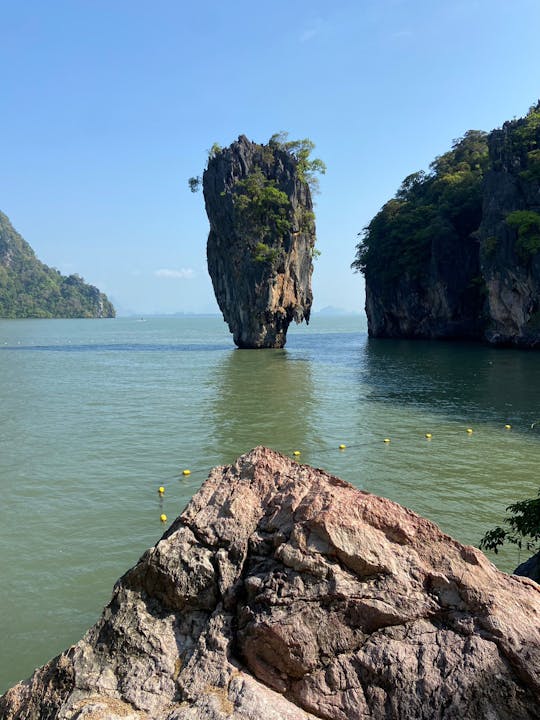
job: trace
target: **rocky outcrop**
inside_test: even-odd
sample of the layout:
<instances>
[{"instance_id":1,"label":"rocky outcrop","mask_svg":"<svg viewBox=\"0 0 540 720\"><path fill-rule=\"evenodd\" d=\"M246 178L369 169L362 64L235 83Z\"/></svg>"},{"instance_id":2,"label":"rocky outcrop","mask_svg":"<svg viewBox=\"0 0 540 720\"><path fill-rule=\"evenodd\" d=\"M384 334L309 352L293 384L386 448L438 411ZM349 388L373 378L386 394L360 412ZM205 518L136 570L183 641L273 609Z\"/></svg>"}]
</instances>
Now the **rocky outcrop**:
<instances>
[{"instance_id":1,"label":"rocky outcrop","mask_svg":"<svg viewBox=\"0 0 540 720\"><path fill-rule=\"evenodd\" d=\"M354 265L366 275L366 311L370 336L438 339L459 338L482 340L497 345L540 347L540 103L523 118L511 121L488 134L471 131L453 145L452 150L434 161L429 174L418 173L407 178L395 198L387 203L367 227Z\"/></svg>"},{"instance_id":2,"label":"rocky outcrop","mask_svg":"<svg viewBox=\"0 0 540 720\"><path fill-rule=\"evenodd\" d=\"M280 720L389 718L404 720L531 720L538 717L540 694L540 588L532 581L500 573L476 548L464 546L440 532L434 524L389 501L357 490L339 479L260 447L240 458L233 466L216 468L188 506L159 541L115 586L113 597L97 624L75 645L0 698L0 716L4 720L146 719L165 720Z\"/></svg>"},{"instance_id":3,"label":"rocky outcrop","mask_svg":"<svg viewBox=\"0 0 540 720\"><path fill-rule=\"evenodd\" d=\"M456 237L452 246L440 238L434 237L430 259L426 266L421 279L411 277L406 273L390 286L385 286L373 275L366 284L366 307L369 335L373 337L428 339L476 339L482 336L484 319L482 312L483 299L479 286L471 281L479 274L478 240L468 237Z\"/></svg>"},{"instance_id":4,"label":"rocky outcrop","mask_svg":"<svg viewBox=\"0 0 540 720\"><path fill-rule=\"evenodd\" d=\"M539 551L522 563L514 570L514 574L530 578L540 584L540 551Z\"/></svg>"},{"instance_id":5,"label":"rocky outcrop","mask_svg":"<svg viewBox=\"0 0 540 720\"><path fill-rule=\"evenodd\" d=\"M285 343L287 330L291 321L309 321L312 302L311 280L313 251L315 240L315 225L309 185L301 176L297 159L276 143L261 145L251 142L243 135L229 147L213 152L203 176L203 190L210 229L207 245L208 267L218 304L238 346L244 348L282 347Z\"/></svg>"},{"instance_id":6,"label":"rocky outcrop","mask_svg":"<svg viewBox=\"0 0 540 720\"><path fill-rule=\"evenodd\" d=\"M481 270L486 286L486 340L495 344L540 347L540 243L540 139L540 123L532 128L526 118L505 123L501 129L493 131L489 137L490 167L484 182L483 218L480 228L481 252ZM526 224L508 222L514 216L519 222L521 212ZM527 227L527 213L532 223Z\"/></svg>"}]
</instances>

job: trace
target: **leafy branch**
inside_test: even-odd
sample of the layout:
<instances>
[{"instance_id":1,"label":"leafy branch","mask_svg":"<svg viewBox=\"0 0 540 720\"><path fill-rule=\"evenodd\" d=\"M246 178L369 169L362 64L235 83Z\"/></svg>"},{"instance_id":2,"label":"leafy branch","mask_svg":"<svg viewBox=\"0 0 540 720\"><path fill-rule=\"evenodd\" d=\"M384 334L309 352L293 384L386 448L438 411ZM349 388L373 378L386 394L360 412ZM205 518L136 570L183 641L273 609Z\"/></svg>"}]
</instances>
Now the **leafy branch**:
<instances>
[{"instance_id":1,"label":"leafy branch","mask_svg":"<svg viewBox=\"0 0 540 720\"><path fill-rule=\"evenodd\" d=\"M512 514L502 520L507 527L496 527L486 532L480 543L480 548L490 550L497 553L499 548L506 542L516 545L521 549L524 545L527 550L534 552L538 550L540 541L540 490L537 497L525 500L510 505L505 509Z\"/></svg>"}]
</instances>

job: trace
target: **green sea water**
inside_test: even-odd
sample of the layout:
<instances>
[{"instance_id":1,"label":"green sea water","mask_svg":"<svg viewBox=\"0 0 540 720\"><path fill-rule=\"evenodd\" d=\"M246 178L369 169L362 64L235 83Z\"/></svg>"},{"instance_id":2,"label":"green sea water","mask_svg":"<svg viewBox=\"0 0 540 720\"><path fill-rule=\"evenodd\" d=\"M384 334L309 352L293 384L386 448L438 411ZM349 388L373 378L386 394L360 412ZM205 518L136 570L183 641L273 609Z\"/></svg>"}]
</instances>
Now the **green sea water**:
<instances>
[{"instance_id":1,"label":"green sea water","mask_svg":"<svg viewBox=\"0 0 540 720\"><path fill-rule=\"evenodd\" d=\"M500 522L508 503L535 495L539 487L540 433L530 425L540 419L540 354L470 344L367 340L360 318L314 318L310 327L291 328L286 350L237 351L221 318L154 319L0 321L0 578L0 693L83 635L109 600L113 584L162 533L161 512L173 521L215 465L226 463L260 443L290 455L301 450L300 461L319 466L366 490L388 497L430 518L462 542L477 544L486 529ZM514 547L493 558L503 570L511 570L523 558ZM161 484L166 488L162 499L157 491Z\"/></svg>"}]
</instances>

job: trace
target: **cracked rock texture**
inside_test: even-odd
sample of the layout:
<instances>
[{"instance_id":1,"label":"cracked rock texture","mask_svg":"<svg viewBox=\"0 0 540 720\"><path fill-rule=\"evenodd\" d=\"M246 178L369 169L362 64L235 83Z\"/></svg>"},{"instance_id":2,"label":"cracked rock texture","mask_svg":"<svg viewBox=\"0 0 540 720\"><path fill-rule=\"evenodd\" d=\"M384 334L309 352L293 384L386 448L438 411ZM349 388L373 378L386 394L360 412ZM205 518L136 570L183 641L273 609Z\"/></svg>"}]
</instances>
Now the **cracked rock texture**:
<instances>
[{"instance_id":1,"label":"cracked rock texture","mask_svg":"<svg viewBox=\"0 0 540 720\"><path fill-rule=\"evenodd\" d=\"M427 258L417 257L423 271L417 275L405 272L394 283L388 283L380 270L366 272L366 310L369 334L373 337L482 340L496 346L512 346L540 349L540 203L540 124L536 118L540 110L540 100L534 109L536 115L506 122L487 135L489 162L482 180L482 203L474 210L474 193L468 197L468 223L451 221L452 233L432 231ZM524 242L514 224L508 222L508 217L517 212L529 213L535 219ZM404 242L400 252L418 253L412 243Z\"/></svg>"},{"instance_id":2,"label":"cracked rock texture","mask_svg":"<svg viewBox=\"0 0 540 720\"><path fill-rule=\"evenodd\" d=\"M288 152L278 147L253 143L242 134L231 146L217 152L209 161L203 176L203 189L210 230L207 243L208 268L217 301L237 346L247 348L284 347L288 327L292 320L309 322L312 302L311 278L313 270L312 258L315 241L315 226L310 189L307 183L299 177L297 160ZM260 199L243 215L238 200L242 183L255 176L259 172L259 187L262 182L270 183L287 198L287 205L278 206L269 198L261 204ZM277 223L272 215L276 212L281 216Z\"/></svg>"},{"instance_id":3,"label":"cracked rock texture","mask_svg":"<svg viewBox=\"0 0 540 720\"><path fill-rule=\"evenodd\" d=\"M186 509L165 534L116 584L111 602L96 625L79 642L0 698L1 720L95 720L102 718L174 720L281 720L387 718L419 720L532 720L540 715L540 588L534 581L500 573L479 550L455 542L427 520L390 501L360 491L341 480L264 448L256 448L231 466L215 468Z\"/></svg>"},{"instance_id":4,"label":"cracked rock texture","mask_svg":"<svg viewBox=\"0 0 540 720\"><path fill-rule=\"evenodd\" d=\"M534 151L527 153L521 147L518 152L515 147L515 137L522 129L525 120L520 119L505 123L501 129L495 130L489 135L489 151L492 169L485 175L484 184L483 216L479 232L481 269L486 285L486 312L488 319L484 337L491 343L536 348L540 348L540 252L523 253L519 248L516 230L508 226L505 220L509 213L516 211L527 211L540 212L540 174L533 170ZM540 127L537 127L534 148L540 141Z\"/></svg>"}]
</instances>

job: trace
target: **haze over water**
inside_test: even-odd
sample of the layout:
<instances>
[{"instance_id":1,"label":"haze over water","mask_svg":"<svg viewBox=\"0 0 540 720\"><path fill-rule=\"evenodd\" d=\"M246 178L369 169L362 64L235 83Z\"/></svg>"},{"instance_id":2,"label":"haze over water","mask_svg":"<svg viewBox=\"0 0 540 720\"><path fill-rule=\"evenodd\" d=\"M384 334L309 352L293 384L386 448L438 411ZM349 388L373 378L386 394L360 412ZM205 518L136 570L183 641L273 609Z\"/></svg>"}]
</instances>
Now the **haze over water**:
<instances>
[{"instance_id":1,"label":"haze over water","mask_svg":"<svg viewBox=\"0 0 540 720\"><path fill-rule=\"evenodd\" d=\"M538 354L466 344L367 340L359 318L315 317L310 327L291 328L285 350L238 351L220 318L0 321L0 360L2 411L0 418L0 692L80 638L110 598L112 585L165 530L158 517L164 511L172 522L215 465L229 462L260 443L290 455L300 449L300 461L319 466L366 490L388 497L430 518L463 543L477 544L486 529L501 522L507 504L537 494L540 457L540 432L530 428L540 417L540 379ZM493 558L503 570L512 570L521 559L514 547ZM187 479L181 475L185 467L193 471ZM159 485L166 487L163 499L158 496Z\"/></svg>"}]
</instances>

